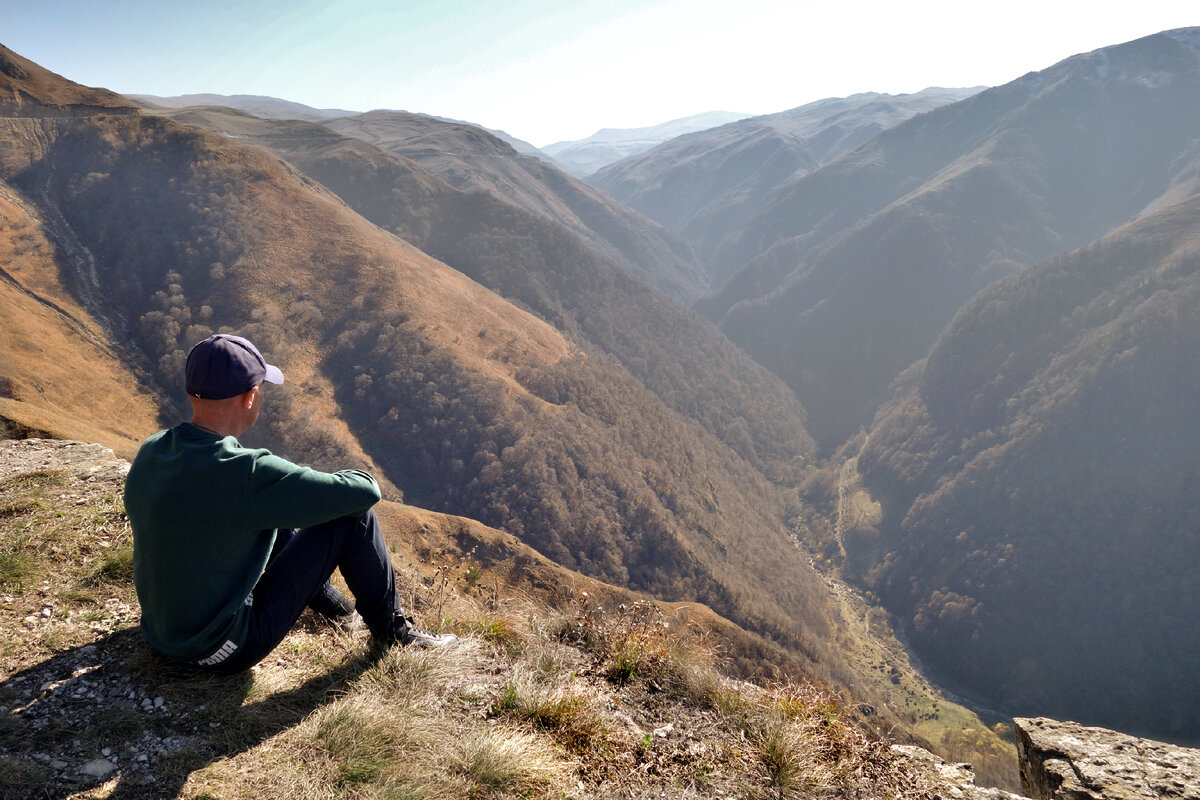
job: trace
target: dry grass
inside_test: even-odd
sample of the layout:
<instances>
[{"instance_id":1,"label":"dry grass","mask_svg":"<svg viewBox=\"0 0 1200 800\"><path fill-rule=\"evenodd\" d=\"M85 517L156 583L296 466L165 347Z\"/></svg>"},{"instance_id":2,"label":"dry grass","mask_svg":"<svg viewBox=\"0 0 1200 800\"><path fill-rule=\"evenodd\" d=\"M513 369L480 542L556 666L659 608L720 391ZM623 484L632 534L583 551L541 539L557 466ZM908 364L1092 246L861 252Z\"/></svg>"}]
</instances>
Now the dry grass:
<instances>
[{"instance_id":1,"label":"dry grass","mask_svg":"<svg viewBox=\"0 0 1200 800\"><path fill-rule=\"evenodd\" d=\"M155 429L156 405L148 391L141 389L117 353L108 346L104 326L94 319L65 286L61 276L68 274L35 211L8 193L0 194L0 268L9 280L0 280L0 319L5 319L4 336L0 337L0 363L4 363L3 389L0 393L0 431L8 426L101 442L127 455L135 451L138 442Z\"/></svg>"},{"instance_id":2,"label":"dry grass","mask_svg":"<svg viewBox=\"0 0 1200 800\"><path fill-rule=\"evenodd\" d=\"M498 728L485 727L471 730L464 735L460 742L457 754L457 765L470 783L470 796L510 795L528 796L537 791L546 789L556 783L564 783L571 765L556 757L546 742L530 734Z\"/></svg>"},{"instance_id":3,"label":"dry grass","mask_svg":"<svg viewBox=\"0 0 1200 800\"><path fill-rule=\"evenodd\" d=\"M716 668L717 653L706 632L696 626L670 621L656 604L646 602L622 603L614 609L606 609L597 605L586 591L578 599L574 614L559 619L557 635L562 641L574 644L593 655L600 671L608 680L619 685L640 681L657 691L663 691L706 705L721 688L723 682Z\"/></svg>"},{"instance_id":4,"label":"dry grass","mask_svg":"<svg viewBox=\"0 0 1200 800\"><path fill-rule=\"evenodd\" d=\"M457 585L400 575L415 607L444 614L462 641L444 650L372 649L364 635L346 636L307 615L268 659L246 675L223 678L169 662L150 651L137 631L125 528L113 487L101 481L85 490L72 473L43 472L1 482L0 540L11 553L34 552L28 572L6 577L0 645L5 655L0 708L0 797L54 797L327 798L680 797L923 797L927 787L888 747L844 720L836 700L814 685L787 683L763 687L731 680L720 673L720 653L702 628L641 601L604 607L586 592L556 611L537 604L471 598L470 572L452 569ZM115 769L99 780L80 775L80 767L102 757Z\"/></svg>"},{"instance_id":5,"label":"dry grass","mask_svg":"<svg viewBox=\"0 0 1200 800\"><path fill-rule=\"evenodd\" d=\"M354 695L317 711L307 725L313 742L330 763L326 766L336 785L343 787L385 782L393 783L403 776L402 766L423 750L436 733L436 728L417 705L386 705L370 695Z\"/></svg>"},{"instance_id":6,"label":"dry grass","mask_svg":"<svg viewBox=\"0 0 1200 800\"><path fill-rule=\"evenodd\" d=\"M563 680L530 670L525 662L518 662L511 671L494 706L493 716L526 723L549 734L569 750L578 751L603 745L609 737L609 730L596 704L594 694L586 691L584 686L569 679Z\"/></svg>"}]
</instances>

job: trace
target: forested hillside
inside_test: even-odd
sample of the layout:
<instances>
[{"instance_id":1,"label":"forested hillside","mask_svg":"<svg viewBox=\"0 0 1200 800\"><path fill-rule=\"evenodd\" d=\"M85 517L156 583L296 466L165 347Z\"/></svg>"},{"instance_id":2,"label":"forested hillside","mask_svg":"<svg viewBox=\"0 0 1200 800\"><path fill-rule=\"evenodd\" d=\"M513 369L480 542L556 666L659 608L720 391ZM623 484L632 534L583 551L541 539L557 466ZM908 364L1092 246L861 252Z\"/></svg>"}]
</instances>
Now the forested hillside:
<instances>
[{"instance_id":1,"label":"forested hillside","mask_svg":"<svg viewBox=\"0 0 1200 800\"><path fill-rule=\"evenodd\" d=\"M685 239L539 159L518 153L511 145L475 126L400 112L376 111L365 114L325 121L321 124L345 136L363 140L393 154L412 160L459 190L484 192L561 226L578 235L599 257L615 262L647 284L659 288L679 300L690 302L708 290L708 280Z\"/></svg>"},{"instance_id":2,"label":"forested hillside","mask_svg":"<svg viewBox=\"0 0 1200 800\"><path fill-rule=\"evenodd\" d=\"M850 562L861 579L908 619L914 641L936 669L982 701L1008 710L1030 709L1186 741L1200 740L1195 676L1200 672L1200 648L1193 633L1200 624L1200 590L1193 572L1199 558L1200 503L1193 488L1200 469L1194 419L1200 400L1196 353L1200 351L1200 200L1193 198L984 292L963 308L924 361L902 377L895 395L878 414L858 464L867 486L885 510L880 528L849 539Z\"/></svg>"}]
</instances>

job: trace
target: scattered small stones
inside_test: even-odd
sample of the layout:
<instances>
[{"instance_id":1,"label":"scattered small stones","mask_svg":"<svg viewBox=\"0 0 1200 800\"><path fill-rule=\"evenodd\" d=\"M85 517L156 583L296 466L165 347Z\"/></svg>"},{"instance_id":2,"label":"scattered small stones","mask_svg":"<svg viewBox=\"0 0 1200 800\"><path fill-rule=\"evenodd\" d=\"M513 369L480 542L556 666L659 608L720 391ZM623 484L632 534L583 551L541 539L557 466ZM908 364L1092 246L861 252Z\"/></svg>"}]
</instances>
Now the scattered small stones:
<instances>
[{"instance_id":1,"label":"scattered small stones","mask_svg":"<svg viewBox=\"0 0 1200 800\"><path fill-rule=\"evenodd\" d=\"M166 693L141 684L128 671L127 661L137 648L146 647L139 637L117 634L136 626L141 614L135 603L111 596L89 610L86 616L63 607L55 597L56 586L45 581L20 595L0 594L0 608L10 615L15 633L23 628L39 639L63 632L63 641L77 641L88 633L95 640L45 659L31 658L0 682L5 737L0 740L0 761L23 763L50 772L50 781L61 789L53 796L65 796L120 775L122 781L152 785L156 762L188 748L202 747L202 739L194 734L198 725L184 713L173 713ZM129 465L98 445L42 440L0 440L0 479L35 470L66 470L68 479L59 501L65 505L96 503L117 493ZM145 729L129 734L128 725L145 702ZM123 731L104 739L103 730ZM38 744L21 746L23 740Z\"/></svg>"}]
</instances>

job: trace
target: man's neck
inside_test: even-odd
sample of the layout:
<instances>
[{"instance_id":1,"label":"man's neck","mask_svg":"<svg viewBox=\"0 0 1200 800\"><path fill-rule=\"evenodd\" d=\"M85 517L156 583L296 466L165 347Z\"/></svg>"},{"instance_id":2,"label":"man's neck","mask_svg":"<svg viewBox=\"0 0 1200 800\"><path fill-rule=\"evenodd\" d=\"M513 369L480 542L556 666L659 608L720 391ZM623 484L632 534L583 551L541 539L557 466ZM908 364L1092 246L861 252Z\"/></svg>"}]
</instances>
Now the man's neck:
<instances>
[{"instance_id":1,"label":"man's neck","mask_svg":"<svg viewBox=\"0 0 1200 800\"><path fill-rule=\"evenodd\" d=\"M219 415L205 414L194 414L190 421L193 426L216 435L239 437L247 427L234 418Z\"/></svg>"},{"instance_id":2,"label":"man's neck","mask_svg":"<svg viewBox=\"0 0 1200 800\"><path fill-rule=\"evenodd\" d=\"M219 429L208 424L204 424L193 418L190 422L191 425L204 431L218 436L233 435L224 432Z\"/></svg>"},{"instance_id":3,"label":"man's neck","mask_svg":"<svg viewBox=\"0 0 1200 800\"><path fill-rule=\"evenodd\" d=\"M253 425L258 415L256 405L258 399L258 391L253 389L243 394L235 397L216 400L191 399L193 412L191 424L218 435L238 437Z\"/></svg>"}]
</instances>

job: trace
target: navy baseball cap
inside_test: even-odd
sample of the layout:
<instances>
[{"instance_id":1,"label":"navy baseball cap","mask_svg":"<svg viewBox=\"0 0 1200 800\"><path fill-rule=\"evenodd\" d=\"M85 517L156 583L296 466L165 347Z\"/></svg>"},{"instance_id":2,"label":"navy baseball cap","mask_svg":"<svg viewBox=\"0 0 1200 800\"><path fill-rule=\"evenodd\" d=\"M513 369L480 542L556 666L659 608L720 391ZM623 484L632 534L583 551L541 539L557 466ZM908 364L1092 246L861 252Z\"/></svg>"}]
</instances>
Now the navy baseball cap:
<instances>
[{"instance_id":1,"label":"navy baseball cap","mask_svg":"<svg viewBox=\"0 0 1200 800\"><path fill-rule=\"evenodd\" d=\"M216 334L196 344L188 355L185 372L187 394L202 399L223 399L238 396L265 381L275 384L284 384L284 374L276 367L267 363L256 347L245 338L228 334Z\"/></svg>"}]
</instances>

